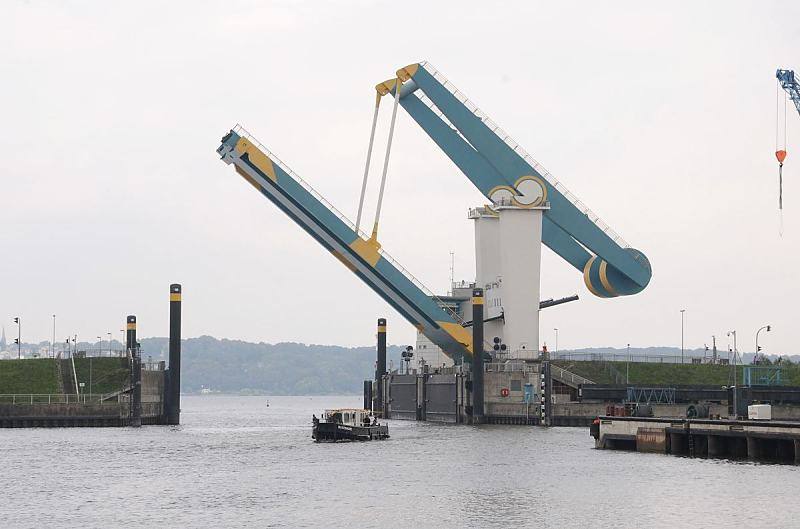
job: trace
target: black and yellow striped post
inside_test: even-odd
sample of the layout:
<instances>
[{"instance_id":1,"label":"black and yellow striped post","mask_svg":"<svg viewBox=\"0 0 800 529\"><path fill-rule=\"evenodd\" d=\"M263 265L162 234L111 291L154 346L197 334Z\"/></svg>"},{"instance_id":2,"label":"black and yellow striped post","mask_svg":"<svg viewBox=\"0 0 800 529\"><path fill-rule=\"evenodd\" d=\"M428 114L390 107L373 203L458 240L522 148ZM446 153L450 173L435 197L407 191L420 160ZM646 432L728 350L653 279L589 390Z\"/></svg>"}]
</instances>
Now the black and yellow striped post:
<instances>
[{"instance_id":1,"label":"black and yellow striped post","mask_svg":"<svg viewBox=\"0 0 800 529\"><path fill-rule=\"evenodd\" d=\"M181 369L181 316L182 288L180 284L171 284L170 289L169 356L169 385L167 397L167 424L176 425L180 424L180 391Z\"/></svg>"},{"instance_id":2,"label":"black and yellow striped post","mask_svg":"<svg viewBox=\"0 0 800 529\"><path fill-rule=\"evenodd\" d=\"M479 424L483 422L484 414L484 364L483 360L484 324L484 293L482 288L474 288L472 294L472 312L473 348L472 371L472 395L473 423Z\"/></svg>"},{"instance_id":3,"label":"black and yellow striped post","mask_svg":"<svg viewBox=\"0 0 800 529\"><path fill-rule=\"evenodd\" d=\"M135 347L136 341L136 316L134 315L127 316L126 331L126 351L129 355Z\"/></svg>"},{"instance_id":4,"label":"black and yellow striped post","mask_svg":"<svg viewBox=\"0 0 800 529\"><path fill-rule=\"evenodd\" d=\"M135 315L128 315L126 321L126 349L128 357L130 361L130 416L129 425L135 427L141 426L141 401L142 397L141 384L141 358L137 340L137 319Z\"/></svg>"},{"instance_id":5,"label":"black and yellow striped post","mask_svg":"<svg viewBox=\"0 0 800 529\"><path fill-rule=\"evenodd\" d=\"M386 373L386 364L387 338L386 331L387 322L385 318L379 318L377 321L377 351L376 374L375 376L377 389L376 394L376 401L374 409L379 411L383 415L384 405L383 377Z\"/></svg>"}]
</instances>

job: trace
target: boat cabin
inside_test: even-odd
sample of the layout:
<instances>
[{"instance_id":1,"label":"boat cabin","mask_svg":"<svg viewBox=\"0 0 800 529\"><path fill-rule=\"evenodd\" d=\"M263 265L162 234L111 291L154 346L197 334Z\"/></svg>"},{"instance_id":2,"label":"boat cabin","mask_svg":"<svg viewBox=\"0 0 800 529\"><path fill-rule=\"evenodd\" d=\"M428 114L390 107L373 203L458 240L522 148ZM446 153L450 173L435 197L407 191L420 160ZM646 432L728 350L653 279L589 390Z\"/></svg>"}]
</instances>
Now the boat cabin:
<instances>
[{"instance_id":1,"label":"boat cabin","mask_svg":"<svg viewBox=\"0 0 800 529\"><path fill-rule=\"evenodd\" d=\"M363 409L352 409L346 408L344 409L336 409L326 410L324 416L324 422L339 424L350 426L370 426L375 420L370 411Z\"/></svg>"}]
</instances>

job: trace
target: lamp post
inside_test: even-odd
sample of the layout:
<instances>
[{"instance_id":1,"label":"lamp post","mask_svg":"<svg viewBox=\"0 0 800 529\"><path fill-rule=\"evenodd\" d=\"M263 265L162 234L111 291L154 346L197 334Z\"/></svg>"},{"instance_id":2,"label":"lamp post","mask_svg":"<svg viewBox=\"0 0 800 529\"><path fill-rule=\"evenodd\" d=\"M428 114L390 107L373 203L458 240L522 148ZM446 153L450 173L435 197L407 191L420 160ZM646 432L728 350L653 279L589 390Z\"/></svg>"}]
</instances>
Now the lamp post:
<instances>
[{"instance_id":1,"label":"lamp post","mask_svg":"<svg viewBox=\"0 0 800 529\"><path fill-rule=\"evenodd\" d=\"M111 332L107 332L109 348L109 356L112 356L111 351L112 334Z\"/></svg>"},{"instance_id":2,"label":"lamp post","mask_svg":"<svg viewBox=\"0 0 800 529\"><path fill-rule=\"evenodd\" d=\"M18 337L16 341L18 348L18 359L21 359L21 321L20 317L15 317L13 320L16 325L17 323L18 329Z\"/></svg>"},{"instance_id":3,"label":"lamp post","mask_svg":"<svg viewBox=\"0 0 800 529\"><path fill-rule=\"evenodd\" d=\"M763 326L757 330L755 337L755 352L754 363L758 363L758 357L760 350L758 343L759 334L762 330L766 330L768 332L772 331L771 330L771 325L765 325L767 326Z\"/></svg>"},{"instance_id":4,"label":"lamp post","mask_svg":"<svg viewBox=\"0 0 800 529\"><path fill-rule=\"evenodd\" d=\"M558 351L558 328L554 328L555 336L555 344L554 353L557 353Z\"/></svg>"},{"instance_id":5,"label":"lamp post","mask_svg":"<svg viewBox=\"0 0 800 529\"><path fill-rule=\"evenodd\" d=\"M99 356L102 356L102 338L101 336L97 336L97 337L99 344Z\"/></svg>"},{"instance_id":6,"label":"lamp post","mask_svg":"<svg viewBox=\"0 0 800 529\"><path fill-rule=\"evenodd\" d=\"M684 362L684 319L685 309L681 309L680 311L681 315L681 364L685 363Z\"/></svg>"},{"instance_id":7,"label":"lamp post","mask_svg":"<svg viewBox=\"0 0 800 529\"><path fill-rule=\"evenodd\" d=\"M728 331L727 336L733 336L734 343L733 358L732 366L733 372L733 412L731 418L735 419L738 418L738 410L737 406L738 402L737 393L738 393L737 382L736 364L737 348L736 332L737 331L733 330L729 332Z\"/></svg>"},{"instance_id":8,"label":"lamp post","mask_svg":"<svg viewBox=\"0 0 800 529\"><path fill-rule=\"evenodd\" d=\"M630 353L630 345L628 342L627 347L627 352L626 373L626 384L630 383L629 382L629 373Z\"/></svg>"}]
</instances>

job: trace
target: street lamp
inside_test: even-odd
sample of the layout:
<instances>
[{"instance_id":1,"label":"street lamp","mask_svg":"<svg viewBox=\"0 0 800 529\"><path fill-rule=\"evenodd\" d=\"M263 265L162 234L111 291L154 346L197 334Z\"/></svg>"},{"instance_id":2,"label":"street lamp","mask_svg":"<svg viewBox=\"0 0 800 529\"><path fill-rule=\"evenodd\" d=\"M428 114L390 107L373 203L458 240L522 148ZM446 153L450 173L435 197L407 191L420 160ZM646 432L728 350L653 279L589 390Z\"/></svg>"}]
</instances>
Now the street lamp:
<instances>
[{"instance_id":1,"label":"street lamp","mask_svg":"<svg viewBox=\"0 0 800 529\"><path fill-rule=\"evenodd\" d=\"M736 331L732 330L727 333L727 336L733 336L734 343L733 358L732 366L733 372L733 413L731 418L736 419L738 416L738 410L737 406L738 402L737 394L738 392L737 383L736 362L737 350Z\"/></svg>"},{"instance_id":2,"label":"street lamp","mask_svg":"<svg viewBox=\"0 0 800 529\"><path fill-rule=\"evenodd\" d=\"M557 353L558 351L558 328L554 328L555 334L555 348L554 353Z\"/></svg>"},{"instance_id":3,"label":"street lamp","mask_svg":"<svg viewBox=\"0 0 800 529\"><path fill-rule=\"evenodd\" d=\"M681 309L680 311L681 315L681 364L685 363L684 362L684 319L685 309Z\"/></svg>"},{"instance_id":4,"label":"street lamp","mask_svg":"<svg viewBox=\"0 0 800 529\"><path fill-rule=\"evenodd\" d=\"M758 356L761 349L758 344L759 333L763 330L765 330L768 332L772 331L771 330L771 325L765 325L767 326L763 326L757 330L755 340L755 352L754 363L758 363Z\"/></svg>"},{"instance_id":5,"label":"street lamp","mask_svg":"<svg viewBox=\"0 0 800 529\"><path fill-rule=\"evenodd\" d=\"M101 336L97 336L97 338L99 342L99 356L102 356L102 338Z\"/></svg>"},{"instance_id":6,"label":"street lamp","mask_svg":"<svg viewBox=\"0 0 800 529\"><path fill-rule=\"evenodd\" d=\"M18 359L21 359L21 321L20 317L14 317L13 321L18 327L18 338L16 339L16 343L18 347Z\"/></svg>"},{"instance_id":7,"label":"street lamp","mask_svg":"<svg viewBox=\"0 0 800 529\"><path fill-rule=\"evenodd\" d=\"M630 383L629 382L629 373L630 353L630 345L628 342L627 347L627 352L626 373L626 384Z\"/></svg>"},{"instance_id":8,"label":"street lamp","mask_svg":"<svg viewBox=\"0 0 800 529\"><path fill-rule=\"evenodd\" d=\"M111 351L112 332L107 332L109 347L109 356L112 356Z\"/></svg>"}]
</instances>

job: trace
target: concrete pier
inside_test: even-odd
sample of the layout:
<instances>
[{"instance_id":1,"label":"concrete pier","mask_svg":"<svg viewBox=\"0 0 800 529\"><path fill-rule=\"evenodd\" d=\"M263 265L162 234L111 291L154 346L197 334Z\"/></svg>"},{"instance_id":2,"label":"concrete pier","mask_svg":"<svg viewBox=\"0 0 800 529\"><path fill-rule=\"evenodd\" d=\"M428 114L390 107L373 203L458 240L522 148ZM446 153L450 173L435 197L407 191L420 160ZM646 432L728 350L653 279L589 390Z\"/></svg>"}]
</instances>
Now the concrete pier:
<instances>
[{"instance_id":1,"label":"concrete pier","mask_svg":"<svg viewBox=\"0 0 800 529\"><path fill-rule=\"evenodd\" d=\"M740 420L617 417L601 416L594 421L591 430L597 448L638 451L706 458L743 459L754 461L790 464L800 464L800 422Z\"/></svg>"},{"instance_id":2,"label":"concrete pier","mask_svg":"<svg viewBox=\"0 0 800 529\"><path fill-rule=\"evenodd\" d=\"M31 394L3 395L0 399L0 428L55 427L115 427L165 424L164 408L162 399L164 380L164 363L143 365L140 388L141 396L138 419L134 418L131 405L133 390L128 386L115 393L104 395L96 395L55 394L49 395Z\"/></svg>"}]
</instances>

